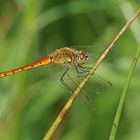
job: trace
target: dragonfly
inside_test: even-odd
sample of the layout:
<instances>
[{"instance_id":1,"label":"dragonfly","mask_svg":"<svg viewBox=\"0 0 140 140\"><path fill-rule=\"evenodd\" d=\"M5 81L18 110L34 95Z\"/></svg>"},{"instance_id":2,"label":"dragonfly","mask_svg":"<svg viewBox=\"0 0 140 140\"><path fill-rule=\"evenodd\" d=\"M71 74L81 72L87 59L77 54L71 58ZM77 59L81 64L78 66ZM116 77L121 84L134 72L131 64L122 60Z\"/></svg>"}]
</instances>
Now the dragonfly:
<instances>
[{"instance_id":1,"label":"dragonfly","mask_svg":"<svg viewBox=\"0 0 140 140\"><path fill-rule=\"evenodd\" d=\"M52 53L52 54L47 56L36 62L23 66L10 70L3 72L0 73L0 78L2 78L16 73L25 70L37 67L42 66L53 64L57 64L64 65L66 66L66 70L63 73L60 78L60 82L69 90L69 92L73 93L73 91L70 86L66 83L64 79L68 72L70 68L74 68L78 76L78 77L89 72L90 67L86 67L82 66L85 62L87 62L89 58L89 54L86 51L82 50L78 50L74 48L65 47L63 48L57 49L57 50Z\"/></svg>"}]
</instances>

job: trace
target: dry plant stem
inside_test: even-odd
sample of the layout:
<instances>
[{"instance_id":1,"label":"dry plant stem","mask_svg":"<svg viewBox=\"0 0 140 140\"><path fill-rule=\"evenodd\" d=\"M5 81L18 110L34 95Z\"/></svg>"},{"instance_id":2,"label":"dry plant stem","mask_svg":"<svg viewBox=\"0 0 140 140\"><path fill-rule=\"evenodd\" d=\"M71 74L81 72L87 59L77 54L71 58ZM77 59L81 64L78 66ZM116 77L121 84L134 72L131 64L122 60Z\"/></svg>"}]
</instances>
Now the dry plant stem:
<instances>
[{"instance_id":1,"label":"dry plant stem","mask_svg":"<svg viewBox=\"0 0 140 140\"><path fill-rule=\"evenodd\" d=\"M134 20L140 15L140 9L137 10L137 11L124 26L121 30L116 36L105 51L103 53L93 66L89 73L88 74L82 81L77 88L73 94L69 99L66 104L63 108L54 122L48 131L43 140L50 140L50 139L52 136L54 132L60 123L63 119L66 113L73 103L75 99L80 93L81 90L88 80L94 73L95 71L99 66L102 62L113 47L115 43L120 37L129 27Z\"/></svg>"}]
</instances>

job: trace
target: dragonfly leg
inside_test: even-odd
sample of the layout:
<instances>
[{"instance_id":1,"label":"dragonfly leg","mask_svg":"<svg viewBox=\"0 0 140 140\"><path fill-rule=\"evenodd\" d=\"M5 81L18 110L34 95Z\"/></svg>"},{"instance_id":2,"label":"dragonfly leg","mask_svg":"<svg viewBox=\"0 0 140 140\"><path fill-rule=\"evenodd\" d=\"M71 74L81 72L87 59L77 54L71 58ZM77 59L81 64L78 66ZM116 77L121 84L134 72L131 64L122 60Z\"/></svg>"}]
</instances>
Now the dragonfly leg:
<instances>
[{"instance_id":1,"label":"dragonfly leg","mask_svg":"<svg viewBox=\"0 0 140 140\"><path fill-rule=\"evenodd\" d=\"M74 67L78 75L78 77L80 77L84 76L88 73L91 68L89 67L84 67L78 64L79 65L75 65Z\"/></svg>"},{"instance_id":2,"label":"dragonfly leg","mask_svg":"<svg viewBox=\"0 0 140 140\"><path fill-rule=\"evenodd\" d=\"M73 93L73 91L69 85L65 82L64 78L69 70L69 66L64 72L61 77L60 80L61 83L67 88L70 93Z\"/></svg>"},{"instance_id":3,"label":"dragonfly leg","mask_svg":"<svg viewBox=\"0 0 140 140\"><path fill-rule=\"evenodd\" d=\"M80 70L83 71L87 71L87 72L91 69L93 68L91 67L84 67L79 64L77 65Z\"/></svg>"}]
</instances>

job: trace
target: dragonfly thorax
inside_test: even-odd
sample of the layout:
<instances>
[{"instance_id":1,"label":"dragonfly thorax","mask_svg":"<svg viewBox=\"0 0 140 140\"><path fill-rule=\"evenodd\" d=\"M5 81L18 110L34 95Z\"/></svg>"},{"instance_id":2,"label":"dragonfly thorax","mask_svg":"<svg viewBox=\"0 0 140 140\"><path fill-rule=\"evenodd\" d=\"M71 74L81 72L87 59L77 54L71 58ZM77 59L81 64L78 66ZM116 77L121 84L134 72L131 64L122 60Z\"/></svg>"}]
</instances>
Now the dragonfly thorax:
<instances>
[{"instance_id":1,"label":"dragonfly thorax","mask_svg":"<svg viewBox=\"0 0 140 140\"><path fill-rule=\"evenodd\" d=\"M74 65L81 64L85 63L88 59L89 56L87 52L83 51L79 51L75 49L71 48L69 48L65 47L65 48L58 49L53 55L53 62L56 63L63 64L67 64Z\"/></svg>"}]
</instances>

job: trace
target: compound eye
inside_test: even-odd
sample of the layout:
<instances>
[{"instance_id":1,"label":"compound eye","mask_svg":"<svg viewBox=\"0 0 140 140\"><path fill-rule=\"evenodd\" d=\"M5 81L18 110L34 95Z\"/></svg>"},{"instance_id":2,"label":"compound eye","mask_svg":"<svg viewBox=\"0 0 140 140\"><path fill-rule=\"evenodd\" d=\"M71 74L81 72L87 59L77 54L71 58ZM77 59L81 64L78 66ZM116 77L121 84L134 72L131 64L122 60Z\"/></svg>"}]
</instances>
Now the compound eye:
<instances>
[{"instance_id":1,"label":"compound eye","mask_svg":"<svg viewBox=\"0 0 140 140\"><path fill-rule=\"evenodd\" d=\"M89 56L87 55L89 54L85 54L85 59L87 60Z\"/></svg>"},{"instance_id":2,"label":"compound eye","mask_svg":"<svg viewBox=\"0 0 140 140\"><path fill-rule=\"evenodd\" d=\"M81 60L85 59L84 58L84 53L82 52L81 51L79 55Z\"/></svg>"},{"instance_id":3,"label":"compound eye","mask_svg":"<svg viewBox=\"0 0 140 140\"><path fill-rule=\"evenodd\" d=\"M88 58L88 54L86 52L82 51L81 50L80 55L81 60L87 60Z\"/></svg>"}]
</instances>

